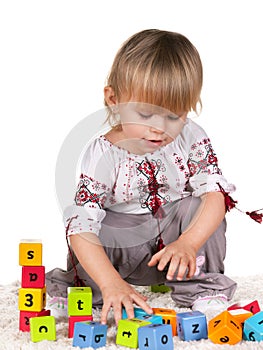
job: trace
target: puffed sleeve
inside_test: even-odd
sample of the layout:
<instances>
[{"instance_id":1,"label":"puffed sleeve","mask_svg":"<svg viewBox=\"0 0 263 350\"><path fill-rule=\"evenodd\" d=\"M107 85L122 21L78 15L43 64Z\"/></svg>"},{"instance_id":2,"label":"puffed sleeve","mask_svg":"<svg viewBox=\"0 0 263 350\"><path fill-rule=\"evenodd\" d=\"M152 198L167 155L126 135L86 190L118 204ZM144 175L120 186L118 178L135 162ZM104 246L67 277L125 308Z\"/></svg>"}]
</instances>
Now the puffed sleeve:
<instances>
[{"instance_id":1,"label":"puffed sleeve","mask_svg":"<svg viewBox=\"0 0 263 350\"><path fill-rule=\"evenodd\" d=\"M96 139L88 148L84 154L81 166L81 173L77 187L73 205L72 205L65 209L64 214L64 222L68 236L69 235L80 233L92 232L98 235L101 227L101 222L105 216L105 203L111 191L112 185L112 172L111 152L106 147L100 139Z\"/></svg>"},{"instance_id":2,"label":"puffed sleeve","mask_svg":"<svg viewBox=\"0 0 263 350\"><path fill-rule=\"evenodd\" d=\"M189 126L191 130L191 135L189 138L190 141L188 151L189 184L192 189L192 196L198 197L208 192L220 191L218 184L219 183L225 191L230 193L235 190L235 186L229 183L223 175L221 170L218 165L218 159L216 154L213 148L210 140L205 131L198 125L192 122Z\"/></svg>"}]
</instances>

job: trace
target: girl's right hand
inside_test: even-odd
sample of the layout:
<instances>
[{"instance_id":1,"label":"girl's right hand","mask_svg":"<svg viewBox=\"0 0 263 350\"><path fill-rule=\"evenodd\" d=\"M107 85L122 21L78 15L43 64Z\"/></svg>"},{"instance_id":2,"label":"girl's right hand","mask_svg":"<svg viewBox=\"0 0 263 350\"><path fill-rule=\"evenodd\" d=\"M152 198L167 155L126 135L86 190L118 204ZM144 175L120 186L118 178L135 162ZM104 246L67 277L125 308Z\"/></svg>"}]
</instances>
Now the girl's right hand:
<instances>
[{"instance_id":1,"label":"girl's right hand","mask_svg":"<svg viewBox=\"0 0 263 350\"><path fill-rule=\"evenodd\" d=\"M129 284L121 279L117 281L106 286L101 289L103 300L103 306L101 314L101 323L106 324L107 320L107 316L109 312L111 307L113 308L116 325L118 325L118 321L122 318L122 308L124 307L126 310L128 318L134 318L134 308L133 304L135 304L143 309L147 314L152 314L153 312L150 306L146 303L147 297L143 296L138 292Z\"/></svg>"}]
</instances>

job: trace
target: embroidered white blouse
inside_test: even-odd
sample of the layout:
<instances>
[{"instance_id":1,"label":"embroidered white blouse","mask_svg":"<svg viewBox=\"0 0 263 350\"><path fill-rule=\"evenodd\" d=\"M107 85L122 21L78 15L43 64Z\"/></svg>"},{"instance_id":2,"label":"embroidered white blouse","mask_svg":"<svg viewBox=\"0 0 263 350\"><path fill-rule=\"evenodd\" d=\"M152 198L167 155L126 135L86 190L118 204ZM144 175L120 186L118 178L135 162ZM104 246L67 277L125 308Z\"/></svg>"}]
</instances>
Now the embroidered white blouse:
<instances>
[{"instance_id":1,"label":"embroidered white blouse","mask_svg":"<svg viewBox=\"0 0 263 350\"><path fill-rule=\"evenodd\" d=\"M105 209L109 208L117 212L135 214L152 213L157 205L162 205L191 195L198 197L207 192L219 191L218 182L227 193L235 190L235 186L227 182L218 166L218 160L207 135L203 129L191 119L187 119L183 129L174 141L152 153L141 155L132 154L126 150L114 145L103 136L98 137L88 146L82 161L81 174L75 197L75 203L64 211L65 225L68 229L68 235L84 232L92 232L99 234L101 223L106 214Z\"/></svg>"}]
</instances>

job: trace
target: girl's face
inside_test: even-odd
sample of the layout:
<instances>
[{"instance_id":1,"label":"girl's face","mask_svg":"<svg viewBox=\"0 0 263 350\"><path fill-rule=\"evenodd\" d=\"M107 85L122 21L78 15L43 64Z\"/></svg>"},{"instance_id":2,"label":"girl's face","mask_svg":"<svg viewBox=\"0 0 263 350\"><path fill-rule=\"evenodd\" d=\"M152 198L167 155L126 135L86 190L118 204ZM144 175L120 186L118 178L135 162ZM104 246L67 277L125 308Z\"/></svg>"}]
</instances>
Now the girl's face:
<instances>
[{"instance_id":1,"label":"girl's face","mask_svg":"<svg viewBox=\"0 0 263 350\"><path fill-rule=\"evenodd\" d=\"M122 127L121 136L117 144L121 147L126 149L135 154L140 154L151 153L173 141L180 133L185 123L187 114L186 112L181 112L176 115L163 108L145 103L131 102L127 102L118 104L118 114L119 112Z\"/></svg>"}]
</instances>

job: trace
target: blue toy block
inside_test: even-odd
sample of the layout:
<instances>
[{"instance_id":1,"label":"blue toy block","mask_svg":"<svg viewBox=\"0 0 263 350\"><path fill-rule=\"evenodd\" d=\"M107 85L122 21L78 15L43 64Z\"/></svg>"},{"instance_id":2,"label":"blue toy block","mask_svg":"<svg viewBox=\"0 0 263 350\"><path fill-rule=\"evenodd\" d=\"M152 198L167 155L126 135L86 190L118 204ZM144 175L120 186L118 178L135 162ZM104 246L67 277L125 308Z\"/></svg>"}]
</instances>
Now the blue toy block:
<instances>
[{"instance_id":1,"label":"blue toy block","mask_svg":"<svg viewBox=\"0 0 263 350\"><path fill-rule=\"evenodd\" d=\"M193 311L191 312L177 313L177 329L178 335L181 340L188 341L204 339L207 339L208 336L206 315L198 311Z\"/></svg>"},{"instance_id":2,"label":"blue toy block","mask_svg":"<svg viewBox=\"0 0 263 350\"><path fill-rule=\"evenodd\" d=\"M136 316L138 317L136 318L141 320L150 322L152 324L163 324L163 318L159 315L149 315L148 314L144 315Z\"/></svg>"},{"instance_id":3,"label":"blue toy block","mask_svg":"<svg viewBox=\"0 0 263 350\"><path fill-rule=\"evenodd\" d=\"M244 325L243 334L244 332L244 338L245 340L256 341L262 341L263 339L263 311L260 311L252 316L245 320Z\"/></svg>"},{"instance_id":4,"label":"blue toy block","mask_svg":"<svg viewBox=\"0 0 263 350\"><path fill-rule=\"evenodd\" d=\"M73 346L82 348L91 347L95 349L98 348L102 347L106 345L107 333L107 325L102 325L101 323L92 321L90 322L77 322L75 323L73 340Z\"/></svg>"},{"instance_id":5,"label":"blue toy block","mask_svg":"<svg viewBox=\"0 0 263 350\"><path fill-rule=\"evenodd\" d=\"M153 324L145 326L138 328L138 338L139 350L174 350L173 341L172 329L171 325L165 324Z\"/></svg>"},{"instance_id":6,"label":"blue toy block","mask_svg":"<svg viewBox=\"0 0 263 350\"><path fill-rule=\"evenodd\" d=\"M136 307L134 307L134 318L138 318L136 317L141 316L148 315L143 309ZM122 311L122 319L126 319L128 318L127 313L125 308L123 308Z\"/></svg>"}]
</instances>

